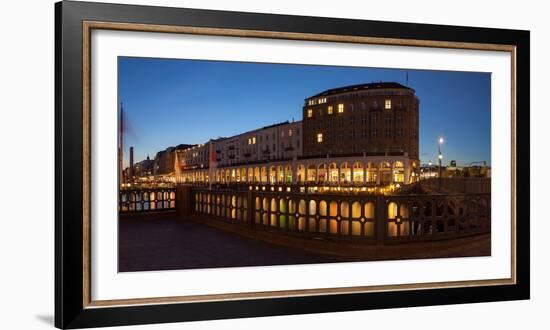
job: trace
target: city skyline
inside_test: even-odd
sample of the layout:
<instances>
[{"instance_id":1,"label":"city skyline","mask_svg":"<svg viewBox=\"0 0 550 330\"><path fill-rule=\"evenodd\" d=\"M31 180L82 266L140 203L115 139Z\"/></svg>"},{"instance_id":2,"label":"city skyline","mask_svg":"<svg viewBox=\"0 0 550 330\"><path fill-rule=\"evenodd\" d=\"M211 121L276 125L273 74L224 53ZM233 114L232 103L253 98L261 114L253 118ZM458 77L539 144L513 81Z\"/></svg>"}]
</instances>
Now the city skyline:
<instances>
[{"instance_id":1,"label":"city skyline","mask_svg":"<svg viewBox=\"0 0 550 330\"><path fill-rule=\"evenodd\" d=\"M123 102L126 128L124 166L128 165L128 147L134 146L136 163L150 156L152 160L158 151L180 144L197 144L207 142L210 138L227 137L253 130L283 121L302 120L302 108L304 99L328 89L350 85L381 81L394 81L413 88L420 101L420 159L422 163L437 162L437 142L440 136L446 141L443 147L444 165L452 159L463 165L476 161L486 161L490 166L490 73L482 73L369 68L287 64L274 64L192 60L119 57L119 101Z\"/></svg>"}]
</instances>

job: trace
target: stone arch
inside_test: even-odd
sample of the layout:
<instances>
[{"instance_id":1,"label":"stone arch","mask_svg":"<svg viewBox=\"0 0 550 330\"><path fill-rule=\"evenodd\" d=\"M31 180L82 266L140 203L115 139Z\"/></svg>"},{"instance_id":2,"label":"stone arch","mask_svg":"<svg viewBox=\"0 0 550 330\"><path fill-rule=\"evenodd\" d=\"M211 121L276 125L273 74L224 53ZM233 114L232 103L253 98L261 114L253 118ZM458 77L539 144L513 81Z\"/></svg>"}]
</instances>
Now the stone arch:
<instances>
[{"instance_id":1,"label":"stone arch","mask_svg":"<svg viewBox=\"0 0 550 330\"><path fill-rule=\"evenodd\" d=\"M355 162L353 165L353 176L352 180L354 184L359 183L363 183L364 181L364 167L362 162Z\"/></svg>"},{"instance_id":2,"label":"stone arch","mask_svg":"<svg viewBox=\"0 0 550 330\"><path fill-rule=\"evenodd\" d=\"M271 184L275 184L277 181L277 173L276 166L271 166L269 170L269 183Z\"/></svg>"},{"instance_id":3,"label":"stone arch","mask_svg":"<svg viewBox=\"0 0 550 330\"><path fill-rule=\"evenodd\" d=\"M351 181L351 168L349 163L348 162L344 162L340 164L340 183L350 183Z\"/></svg>"},{"instance_id":4,"label":"stone arch","mask_svg":"<svg viewBox=\"0 0 550 330\"><path fill-rule=\"evenodd\" d=\"M312 164L307 166L306 175L306 181L309 183L315 183L316 181L316 177L317 169L315 165Z\"/></svg>"},{"instance_id":5,"label":"stone arch","mask_svg":"<svg viewBox=\"0 0 550 330\"><path fill-rule=\"evenodd\" d=\"M293 183L293 170L291 165L287 165L285 168L285 174L284 181L287 183Z\"/></svg>"},{"instance_id":6,"label":"stone arch","mask_svg":"<svg viewBox=\"0 0 550 330\"><path fill-rule=\"evenodd\" d=\"M320 183L324 183L328 181L328 173L327 169L326 164L322 163L318 165L317 170L317 181Z\"/></svg>"},{"instance_id":7,"label":"stone arch","mask_svg":"<svg viewBox=\"0 0 550 330\"><path fill-rule=\"evenodd\" d=\"M389 162L385 161L379 163L379 180L382 185L386 185L391 183L392 179L391 174L391 166Z\"/></svg>"},{"instance_id":8,"label":"stone arch","mask_svg":"<svg viewBox=\"0 0 550 330\"><path fill-rule=\"evenodd\" d=\"M339 169L336 163L331 163L329 166L329 170L328 174L329 182L334 183L338 183L339 181Z\"/></svg>"},{"instance_id":9,"label":"stone arch","mask_svg":"<svg viewBox=\"0 0 550 330\"><path fill-rule=\"evenodd\" d=\"M398 183L404 183L405 181L405 171L403 162L399 161L395 161L393 164L393 182Z\"/></svg>"},{"instance_id":10,"label":"stone arch","mask_svg":"<svg viewBox=\"0 0 550 330\"><path fill-rule=\"evenodd\" d=\"M297 172L296 177L298 183L302 183L305 182L305 169L304 165L300 164L299 164L297 168Z\"/></svg>"},{"instance_id":11,"label":"stone arch","mask_svg":"<svg viewBox=\"0 0 550 330\"><path fill-rule=\"evenodd\" d=\"M281 184L284 183L285 176L284 174L284 170L282 165L279 165L277 168L277 183Z\"/></svg>"}]
</instances>

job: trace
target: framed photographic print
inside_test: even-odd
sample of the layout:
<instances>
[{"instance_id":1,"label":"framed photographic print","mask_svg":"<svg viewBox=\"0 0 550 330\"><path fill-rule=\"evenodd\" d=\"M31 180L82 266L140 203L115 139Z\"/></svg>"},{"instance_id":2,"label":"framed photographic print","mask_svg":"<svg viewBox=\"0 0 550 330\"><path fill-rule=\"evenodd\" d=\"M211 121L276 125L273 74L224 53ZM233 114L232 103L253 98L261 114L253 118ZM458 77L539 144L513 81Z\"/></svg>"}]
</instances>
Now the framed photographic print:
<instances>
[{"instance_id":1,"label":"framed photographic print","mask_svg":"<svg viewBox=\"0 0 550 330\"><path fill-rule=\"evenodd\" d=\"M278 15L62 1L56 4L56 327L71 328L169 322L524 299L529 299L529 31Z\"/></svg>"}]
</instances>

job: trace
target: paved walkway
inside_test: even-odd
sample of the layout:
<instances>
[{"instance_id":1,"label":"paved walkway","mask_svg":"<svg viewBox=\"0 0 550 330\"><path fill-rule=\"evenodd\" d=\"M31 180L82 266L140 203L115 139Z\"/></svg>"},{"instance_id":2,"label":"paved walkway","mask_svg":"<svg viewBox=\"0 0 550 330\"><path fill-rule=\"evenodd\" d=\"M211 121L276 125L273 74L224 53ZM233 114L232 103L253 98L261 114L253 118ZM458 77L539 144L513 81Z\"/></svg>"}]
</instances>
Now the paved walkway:
<instances>
[{"instance_id":1,"label":"paved walkway","mask_svg":"<svg viewBox=\"0 0 550 330\"><path fill-rule=\"evenodd\" d=\"M119 271L138 271L207 268L255 266L316 263L330 262L337 261L325 256L311 253L296 249L287 248L244 237L200 224L167 218L168 219L136 220L124 220L119 222Z\"/></svg>"}]
</instances>

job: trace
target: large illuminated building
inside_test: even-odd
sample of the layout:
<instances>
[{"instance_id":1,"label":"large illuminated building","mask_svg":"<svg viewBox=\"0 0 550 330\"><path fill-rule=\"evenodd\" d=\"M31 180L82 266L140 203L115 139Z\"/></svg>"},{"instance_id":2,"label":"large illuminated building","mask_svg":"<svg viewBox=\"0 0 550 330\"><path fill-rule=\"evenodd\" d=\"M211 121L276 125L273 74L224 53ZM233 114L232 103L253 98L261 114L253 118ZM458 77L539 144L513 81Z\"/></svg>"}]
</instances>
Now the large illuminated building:
<instances>
[{"instance_id":1,"label":"large illuminated building","mask_svg":"<svg viewBox=\"0 0 550 330\"><path fill-rule=\"evenodd\" d=\"M419 141L418 124L419 102L413 89L394 82L380 82L330 89L305 99L302 121L280 123L230 137L211 140L203 144L175 149L175 181L185 183L213 183L222 184L243 183L266 184L298 184L322 186L381 186L398 183L405 184L418 180L419 168Z\"/></svg>"}]
</instances>

